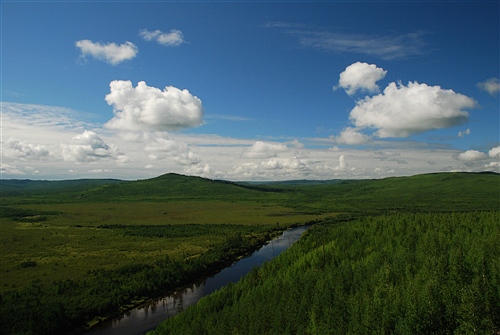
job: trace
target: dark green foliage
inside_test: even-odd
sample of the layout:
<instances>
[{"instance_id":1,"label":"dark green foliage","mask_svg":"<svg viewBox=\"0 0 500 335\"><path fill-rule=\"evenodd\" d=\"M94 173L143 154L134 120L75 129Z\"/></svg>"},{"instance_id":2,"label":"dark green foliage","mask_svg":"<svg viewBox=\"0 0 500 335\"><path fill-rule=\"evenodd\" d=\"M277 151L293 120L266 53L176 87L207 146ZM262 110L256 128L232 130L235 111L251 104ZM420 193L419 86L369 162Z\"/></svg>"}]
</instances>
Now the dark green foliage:
<instances>
[{"instance_id":1,"label":"dark green foliage","mask_svg":"<svg viewBox=\"0 0 500 335\"><path fill-rule=\"evenodd\" d=\"M161 325L153 334L392 334L492 334L500 331L500 212L473 212L441 214L404 214L370 217L348 222L334 222L313 227L304 237L281 256L259 269L255 269L240 282L224 288Z\"/></svg>"},{"instance_id":2,"label":"dark green foliage","mask_svg":"<svg viewBox=\"0 0 500 335\"><path fill-rule=\"evenodd\" d=\"M19 264L20 269L21 268L23 268L36 267L38 265L35 261L26 261Z\"/></svg>"},{"instance_id":3,"label":"dark green foliage","mask_svg":"<svg viewBox=\"0 0 500 335\"><path fill-rule=\"evenodd\" d=\"M78 180L46 181L47 180L1 180L1 194L4 196L14 197L18 196L25 197L37 197L49 195L60 200L73 200L77 197L79 193L92 188L100 187L111 184L124 182L116 179L80 179Z\"/></svg>"},{"instance_id":4,"label":"dark green foliage","mask_svg":"<svg viewBox=\"0 0 500 335\"><path fill-rule=\"evenodd\" d=\"M14 208L6 206L0 206L0 218L7 218L11 219L15 221L26 222L39 222L46 221L48 215L56 215L61 213L54 211L44 211L28 209L24 209Z\"/></svg>"},{"instance_id":5,"label":"dark green foliage","mask_svg":"<svg viewBox=\"0 0 500 335\"><path fill-rule=\"evenodd\" d=\"M162 237L171 238L219 235L230 236L236 234L264 234L271 233L277 227L262 225L257 226L247 225L225 224L176 224L154 225L121 225L115 224L113 225L101 225L97 228L107 229L111 229L125 236L134 236L158 238Z\"/></svg>"},{"instance_id":6,"label":"dark green foliage","mask_svg":"<svg viewBox=\"0 0 500 335\"><path fill-rule=\"evenodd\" d=\"M408 177L396 177L374 180L346 180L336 184L326 185L316 185L290 188L296 190L294 197L287 205L293 208L310 210L314 208L321 212L336 211L342 211L378 214L397 211L414 212L445 211L463 211L500 209L500 175L495 173L435 173Z\"/></svg>"}]
</instances>

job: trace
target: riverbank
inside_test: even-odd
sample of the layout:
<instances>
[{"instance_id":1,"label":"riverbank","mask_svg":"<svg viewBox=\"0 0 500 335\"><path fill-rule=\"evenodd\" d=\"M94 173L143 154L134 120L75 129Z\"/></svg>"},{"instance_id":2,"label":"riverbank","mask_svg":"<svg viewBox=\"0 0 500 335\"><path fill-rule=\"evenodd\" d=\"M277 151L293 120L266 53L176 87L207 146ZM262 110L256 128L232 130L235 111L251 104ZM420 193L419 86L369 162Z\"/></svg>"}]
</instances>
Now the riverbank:
<instances>
[{"instance_id":1,"label":"riverbank","mask_svg":"<svg viewBox=\"0 0 500 335\"><path fill-rule=\"evenodd\" d=\"M250 255L284 233L287 229L311 224L317 221L311 222L299 223L285 227L279 227L265 234L249 236L240 239L238 245L233 242L230 248L225 250L225 254L216 259L211 258L209 254L214 250L209 251L207 254L196 257L199 258L211 259L211 261L201 266L196 267L192 272L185 274L185 280L179 283L168 291L164 291L153 297L138 299L120 307L120 310L106 316L97 317L86 325L88 326L80 333L92 334L94 330L99 329L127 313L133 310L143 308L152 304L159 299L172 294L177 291L193 286L215 275L240 260ZM187 262L199 261L197 259L187 259Z\"/></svg>"},{"instance_id":2,"label":"riverbank","mask_svg":"<svg viewBox=\"0 0 500 335\"><path fill-rule=\"evenodd\" d=\"M189 285L183 287L172 294L151 301L135 309L88 332L88 335L135 335L142 334L153 329L163 322L167 319L174 316L188 307L197 303L199 299L212 293L228 285L230 282L235 283L253 269L272 259L288 248L295 242L300 239L302 235L310 226L300 226L292 229L288 229L265 245L254 252L250 255L230 265L218 273L214 276L197 281Z\"/></svg>"}]
</instances>

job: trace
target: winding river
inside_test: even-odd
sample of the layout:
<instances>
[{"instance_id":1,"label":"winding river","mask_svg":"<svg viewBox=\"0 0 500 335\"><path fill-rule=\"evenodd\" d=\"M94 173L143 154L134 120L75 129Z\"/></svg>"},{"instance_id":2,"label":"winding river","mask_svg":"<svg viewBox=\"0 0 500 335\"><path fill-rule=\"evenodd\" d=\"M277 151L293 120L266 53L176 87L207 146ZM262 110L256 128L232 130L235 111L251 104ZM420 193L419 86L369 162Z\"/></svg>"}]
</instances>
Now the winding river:
<instances>
[{"instance_id":1,"label":"winding river","mask_svg":"<svg viewBox=\"0 0 500 335\"><path fill-rule=\"evenodd\" d=\"M213 276L191 285L183 288L168 296L163 297L136 308L117 318L102 324L84 334L89 335L136 335L143 334L153 329L165 320L179 313L189 306L194 304L203 297L225 286L230 282L237 282L240 278L248 273L253 267L260 266L265 262L270 260L277 256L297 241L310 226L301 226L286 231L280 236L274 239L250 255L234 263Z\"/></svg>"}]
</instances>

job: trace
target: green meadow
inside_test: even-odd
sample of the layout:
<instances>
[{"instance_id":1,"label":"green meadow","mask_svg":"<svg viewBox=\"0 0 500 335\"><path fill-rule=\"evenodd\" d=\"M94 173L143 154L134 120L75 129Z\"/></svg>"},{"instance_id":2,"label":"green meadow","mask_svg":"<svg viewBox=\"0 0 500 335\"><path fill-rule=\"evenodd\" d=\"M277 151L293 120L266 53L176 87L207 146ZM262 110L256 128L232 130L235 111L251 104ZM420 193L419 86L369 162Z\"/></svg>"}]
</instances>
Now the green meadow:
<instances>
[{"instance_id":1,"label":"green meadow","mask_svg":"<svg viewBox=\"0 0 500 335\"><path fill-rule=\"evenodd\" d=\"M179 286L211 273L256 248L287 227L308 223L330 225L334 222L354 222L363 218L398 214L459 213L480 213L500 210L500 175L493 173L438 173L433 174L375 180L352 180L323 182L237 183L171 174L141 181L99 180L46 181L2 180L1 190L0 237L0 333L5 334L68 334L81 331L99 321L117 314L148 299L170 292ZM498 225L493 224L493 232L498 233ZM317 242L327 245L329 241Z\"/></svg>"}]
</instances>

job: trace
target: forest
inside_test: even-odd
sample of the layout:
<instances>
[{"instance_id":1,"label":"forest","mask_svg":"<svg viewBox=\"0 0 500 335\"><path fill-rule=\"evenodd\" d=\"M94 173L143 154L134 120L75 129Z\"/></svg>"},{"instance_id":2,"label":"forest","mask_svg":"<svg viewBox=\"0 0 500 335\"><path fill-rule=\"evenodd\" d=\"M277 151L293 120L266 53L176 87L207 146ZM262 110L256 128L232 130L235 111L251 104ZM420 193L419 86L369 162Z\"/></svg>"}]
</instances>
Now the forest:
<instances>
[{"instance_id":1,"label":"forest","mask_svg":"<svg viewBox=\"0 0 500 335\"><path fill-rule=\"evenodd\" d=\"M306 236L275 260L255 269L240 282L226 287L203 299L177 316L168 320L154 331L150 335L177 334L496 334L500 328L500 211L488 212L409 214L384 215L348 221L325 221L312 227Z\"/></svg>"},{"instance_id":2,"label":"forest","mask_svg":"<svg viewBox=\"0 0 500 335\"><path fill-rule=\"evenodd\" d=\"M203 319L195 330L182 328L183 313L158 329L158 333L180 334L253 333L257 329L267 329L267 333L323 334L327 328L342 333L430 333L439 328L445 333L467 333L469 329L498 331L499 281L498 251L491 246L499 242L500 175L493 173L438 173L376 180L294 181L286 183L237 183L171 174L140 181L100 180L42 181L2 180L0 214L0 334L76 334L148 300L171 292L179 287L211 274L249 253L283 230L296 225L313 224L313 228L289 251L260 269L256 269L241 283L235 284L200 302L199 307L187 310L186 315ZM245 311L258 303L270 315L259 317L260 307L248 315ZM210 311L228 317L215 326ZM373 328L373 320L380 320L383 328ZM230 319L237 316L241 322L236 326Z\"/></svg>"}]
</instances>

